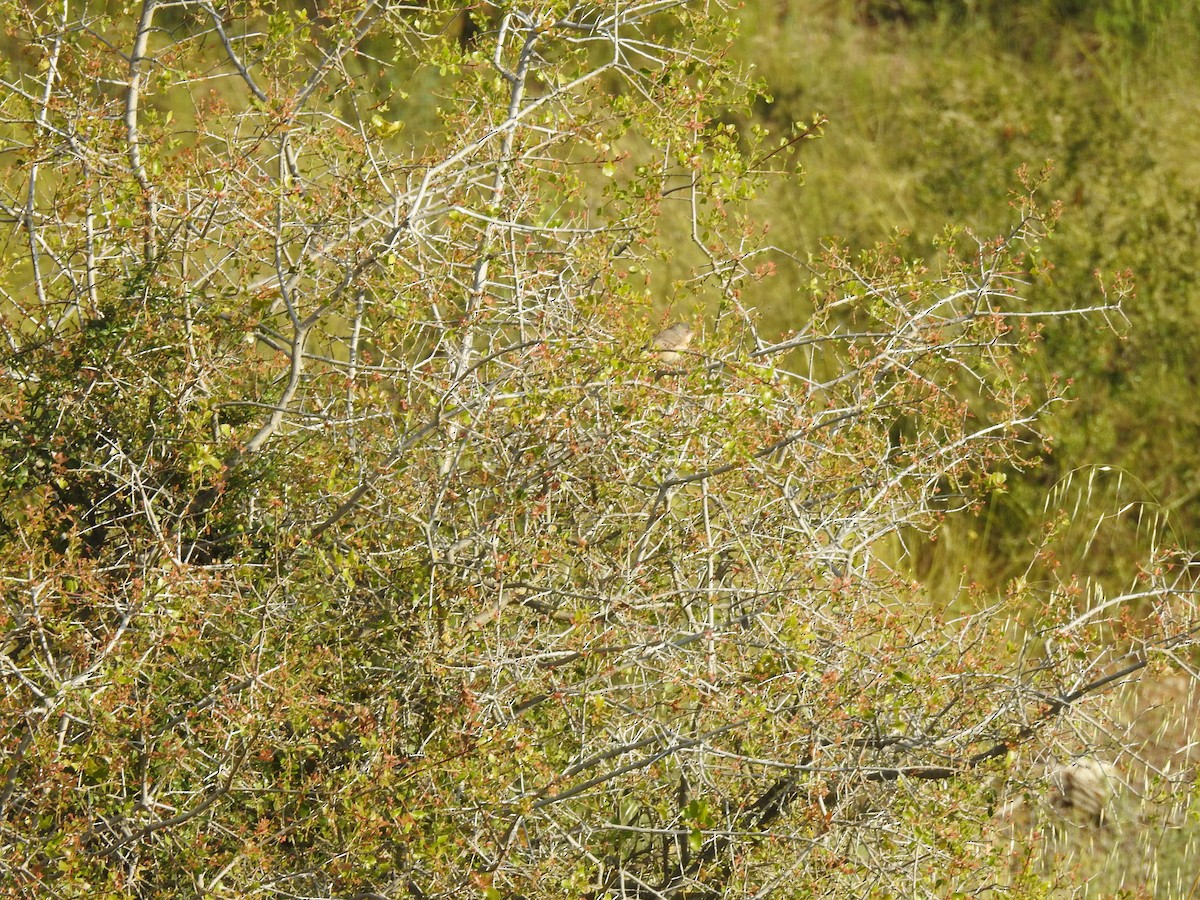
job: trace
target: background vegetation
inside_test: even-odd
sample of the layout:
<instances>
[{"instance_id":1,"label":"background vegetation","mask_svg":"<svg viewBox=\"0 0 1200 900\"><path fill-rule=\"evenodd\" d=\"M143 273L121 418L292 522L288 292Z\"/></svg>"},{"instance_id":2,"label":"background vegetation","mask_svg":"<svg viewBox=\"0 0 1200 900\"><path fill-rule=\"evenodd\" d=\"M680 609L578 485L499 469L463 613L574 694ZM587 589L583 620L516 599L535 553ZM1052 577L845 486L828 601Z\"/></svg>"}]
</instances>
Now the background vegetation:
<instances>
[{"instance_id":1,"label":"background vegetation","mask_svg":"<svg viewBox=\"0 0 1200 900\"><path fill-rule=\"evenodd\" d=\"M859 248L890 239L901 228L904 252L925 258L947 222L965 223L986 232L997 227L1013 170L1024 162L1053 160L1049 192L1065 202L1064 218L1052 239L1053 277L1031 285L1032 295L1043 308L1066 308L1100 293L1095 273L1134 272L1138 297L1124 308L1129 323L1117 333L1083 320L1055 322L1046 330L1046 371L1073 379L1072 404L1053 413L1055 451L1032 476L1014 480L1007 496L994 496L980 522L952 524L944 533L935 560L920 549L918 566L934 566L949 580L970 560L972 576L996 585L1021 572L1030 533L1040 529L1046 492L1080 465L1113 467L1100 476L1107 503L1115 510L1136 499L1164 517L1177 541L1196 532L1200 420L1194 406L1200 297L1194 263L1200 208L1200 123L1193 86L1200 75L1200 8L1188 0L1008 3L855 1L748 4L738 51L765 80L771 100L753 109L753 118L776 131L819 110L831 120L822 141L804 146L804 181L779 185L763 202L777 242L811 251L835 235ZM1089 572L1114 583L1124 580L1134 562L1128 550L1141 544L1137 514L1090 545ZM803 285L765 284L762 307L769 324L786 331L805 315ZM990 572L980 571L981 552Z\"/></svg>"}]
</instances>

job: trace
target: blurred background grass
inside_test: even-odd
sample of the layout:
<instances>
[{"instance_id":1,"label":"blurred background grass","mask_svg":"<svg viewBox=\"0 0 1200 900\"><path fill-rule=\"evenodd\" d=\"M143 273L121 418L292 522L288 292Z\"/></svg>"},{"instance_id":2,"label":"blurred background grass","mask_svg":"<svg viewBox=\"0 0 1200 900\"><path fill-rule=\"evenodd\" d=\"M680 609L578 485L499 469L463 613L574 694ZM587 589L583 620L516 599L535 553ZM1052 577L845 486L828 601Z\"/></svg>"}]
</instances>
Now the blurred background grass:
<instances>
[{"instance_id":1,"label":"blurred background grass","mask_svg":"<svg viewBox=\"0 0 1200 900\"><path fill-rule=\"evenodd\" d=\"M806 143L799 154L804 176L774 185L756 207L778 245L814 253L834 235L856 248L891 239L900 228L906 255L930 258L933 240L950 222L985 236L1002 231L1008 222L1007 198L1018 165L1054 162L1048 194L1065 202L1065 215L1046 252L1056 266L1050 278L1031 287L1032 301L1041 308L1084 306L1100 301L1098 278L1130 268L1138 286L1121 335L1090 319L1057 320L1045 332L1044 372L1074 379L1073 401L1048 423L1056 447L1039 470L1009 479L1010 491L992 498L980 518L949 521L936 543L909 542L910 563L930 584L951 590L969 565L969 579L996 587L1023 571L1044 518L1045 498L1066 475L1085 465L1107 466L1104 479L1089 479L1087 500L1094 509L1119 510L1133 498L1138 506L1107 522L1102 536L1075 550L1084 574L1117 585L1127 585L1150 540L1189 542L1200 512L1200 407L1194 402L1200 349L1200 294L1194 261L1200 230L1200 3L1194 0L772 0L745 5L736 53L764 82L770 99L743 114L780 134L819 111L830 119L823 140ZM793 329L807 313L800 273L783 271L754 297L767 334ZM1157 516L1155 537L1148 535L1146 510Z\"/></svg>"}]
</instances>

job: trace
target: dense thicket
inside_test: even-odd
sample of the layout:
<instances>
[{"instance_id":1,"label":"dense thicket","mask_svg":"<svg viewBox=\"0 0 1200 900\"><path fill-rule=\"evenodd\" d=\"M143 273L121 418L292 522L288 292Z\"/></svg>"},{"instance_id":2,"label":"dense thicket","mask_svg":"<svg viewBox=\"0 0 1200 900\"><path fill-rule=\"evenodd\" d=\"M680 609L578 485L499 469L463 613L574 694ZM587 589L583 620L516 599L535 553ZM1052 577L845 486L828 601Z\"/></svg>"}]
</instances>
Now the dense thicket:
<instances>
[{"instance_id":1,"label":"dense thicket","mask_svg":"<svg viewBox=\"0 0 1200 900\"><path fill-rule=\"evenodd\" d=\"M995 816L1060 760L1105 758L1053 774L1060 808L1082 772L1124 773L1139 759L1146 822L1172 816L1187 793L1181 757L1150 760L1105 693L1142 673L1186 673L1195 624L1189 569L1158 546L1127 597L1096 593L1052 565L1049 534L1035 580L956 612L893 565L895 540L974 508L1041 453L1043 413L1062 399L1062 383L1038 373L1039 323L1061 316L1117 317L1130 285L1110 278L1098 298L1046 313L1026 297L1049 270L1042 246L1058 215L1036 170L1013 175L1006 224L987 233L947 229L927 263L892 243L861 254L834 244L811 256L770 241L755 208L766 187L794 177L797 150L822 129L819 115L772 135L735 119L762 96L728 55L735 22L719 4L504 4L472 10L468 31L458 6L347 2L314 10L147 0L134 13L0 1L11 57L0 92L3 366L0 384L0 570L4 594L0 858L10 896L530 897L933 896L992 889L1039 892L1068 877L1049 867L1013 865ZM808 309L787 335L763 333L746 291L781 268L803 273ZM1092 788L1086 815L1105 819ZM1030 829L1017 861L1038 848Z\"/></svg>"}]
</instances>

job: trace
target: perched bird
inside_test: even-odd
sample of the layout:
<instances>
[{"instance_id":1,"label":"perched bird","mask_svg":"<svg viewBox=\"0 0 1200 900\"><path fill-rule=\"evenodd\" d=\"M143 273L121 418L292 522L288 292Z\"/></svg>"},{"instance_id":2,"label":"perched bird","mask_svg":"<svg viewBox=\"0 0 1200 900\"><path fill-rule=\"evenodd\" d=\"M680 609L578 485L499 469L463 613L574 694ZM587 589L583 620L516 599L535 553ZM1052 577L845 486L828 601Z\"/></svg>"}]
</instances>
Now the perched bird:
<instances>
[{"instance_id":1,"label":"perched bird","mask_svg":"<svg viewBox=\"0 0 1200 900\"><path fill-rule=\"evenodd\" d=\"M665 364L672 365L680 360L682 352L688 348L695 333L693 329L689 324L682 322L677 322L662 330L654 339L651 345L660 361Z\"/></svg>"}]
</instances>

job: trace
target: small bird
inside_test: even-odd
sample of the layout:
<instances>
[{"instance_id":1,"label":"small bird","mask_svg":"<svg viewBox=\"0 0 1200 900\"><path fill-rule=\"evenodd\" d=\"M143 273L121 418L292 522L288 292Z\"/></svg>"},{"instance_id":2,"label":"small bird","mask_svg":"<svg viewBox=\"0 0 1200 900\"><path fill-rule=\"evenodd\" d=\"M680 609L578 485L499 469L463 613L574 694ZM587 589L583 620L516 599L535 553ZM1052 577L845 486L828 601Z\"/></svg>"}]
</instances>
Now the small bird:
<instances>
[{"instance_id":1,"label":"small bird","mask_svg":"<svg viewBox=\"0 0 1200 900\"><path fill-rule=\"evenodd\" d=\"M654 339L651 345L660 361L665 364L670 365L676 364L680 360L682 352L688 348L695 333L693 328L689 324L682 322L677 322L662 330Z\"/></svg>"},{"instance_id":2,"label":"small bird","mask_svg":"<svg viewBox=\"0 0 1200 900\"><path fill-rule=\"evenodd\" d=\"M1059 810L1078 810L1081 816L1095 825L1103 825L1108 816L1114 795L1123 783L1116 767L1109 763L1090 757L1081 757L1050 772L1049 779L1052 790L1050 800L1053 807Z\"/></svg>"}]
</instances>

